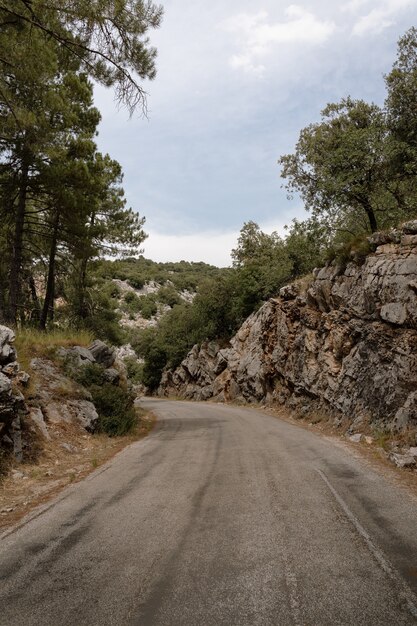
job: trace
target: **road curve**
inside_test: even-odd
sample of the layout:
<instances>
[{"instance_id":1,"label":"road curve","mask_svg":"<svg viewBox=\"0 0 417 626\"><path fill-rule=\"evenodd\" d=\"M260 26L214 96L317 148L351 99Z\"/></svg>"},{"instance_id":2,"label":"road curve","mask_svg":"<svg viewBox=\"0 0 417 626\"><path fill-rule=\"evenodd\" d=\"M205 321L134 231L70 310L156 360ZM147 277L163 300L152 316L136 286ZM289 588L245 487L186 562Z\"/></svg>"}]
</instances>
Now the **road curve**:
<instances>
[{"instance_id":1,"label":"road curve","mask_svg":"<svg viewBox=\"0 0 417 626\"><path fill-rule=\"evenodd\" d=\"M157 427L145 441L135 443L81 483L69 487L51 506L22 526L3 536L0 541L0 624L6 626L105 626L109 625L232 626L334 626L338 625L393 626L417 624L417 501L335 442L259 411L206 403L188 403L149 399L143 403L158 415Z\"/></svg>"}]
</instances>

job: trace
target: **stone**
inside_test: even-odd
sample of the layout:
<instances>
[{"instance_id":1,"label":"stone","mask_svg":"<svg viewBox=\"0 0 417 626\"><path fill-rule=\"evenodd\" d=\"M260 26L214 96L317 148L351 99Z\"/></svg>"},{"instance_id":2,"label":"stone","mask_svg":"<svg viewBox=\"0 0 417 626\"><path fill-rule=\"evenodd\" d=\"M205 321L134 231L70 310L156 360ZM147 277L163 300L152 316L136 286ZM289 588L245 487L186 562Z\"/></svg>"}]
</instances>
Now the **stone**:
<instances>
[{"instance_id":1,"label":"stone","mask_svg":"<svg viewBox=\"0 0 417 626\"><path fill-rule=\"evenodd\" d=\"M349 436L349 440L354 443L358 443L361 442L363 435L359 433L357 433Z\"/></svg>"},{"instance_id":2,"label":"stone","mask_svg":"<svg viewBox=\"0 0 417 626\"><path fill-rule=\"evenodd\" d=\"M17 361L14 361L6 365L1 368L2 373L11 378L15 377L18 374L19 370L19 365Z\"/></svg>"},{"instance_id":3,"label":"stone","mask_svg":"<svg viewBox=\"0 0 417 626\"><path fill-rule=\"evenodd\" d=\"M78 423L89 432L94 432L99 417L95 407L91 401L78 399L64 401L51 401L45 406L44 411L48 421L53 423L68 422Z\"/></svg>"},{"instance_id":4,"label":"stone","mask_svg":"<svg viewBox=\"0 0 417 626\"><path fill-rule=\"evenodd\" d=\"M371 235L372 236L367 237L367 241L369 242L371 246L375 248L383 245L391 243L392 241L391 237L389 233L380 232L376 232Z\"/></svg>"},{"instance_id":5,"label":"stone","mask_svg":"<svg viewBox=\"0 0 417 626\"><path fill-rule=\"evenodd\" d=\"M408 450L408 454L414 457L417 457L417 447L410 447L409 452Z\"/></svg>"},{"instance_id":6,"label":"stone","mask_svg":"<svg viewBox=\"0 0 417 626\"><path fill-rule=\"evenodd\" d=\"M115 360L116 356L114 350L106 345L103 341L99 340L95 340L89 347L89 351L92 355L95 361L100 364L107 368L111 367Z\"/></svg>"},{"instance_id":7,"label":"stone","mask_svg":"<svg viewBox=\"0 0 417 626\"><path fill-rule=\"evenodd\" d=\"M295 299L298 295L299 294L299 290L297 284L293 283L290 284L285 286L280 289L279 292L280 297L284 299L285 300L291 300Z\"/></svg>"},{"instance_id":8,"label":"stone","mask_svg":"<svg viewBox=\"0 0 417 626\"><path fill-rule=\"evenodd\" d=\"M59 445L63 448L63 449L70 453L76 453L78 452L78 448L75 446L66 442L64 442Z\"/></svg>"},{"instance_id":9,"label":"stone","mask_svg":"<svg viewBox=\"0 0 417 626\"><path fill-rule=\"evenodd\" d=\"M8 376L7 376L1 372L0 373L0 398L7 396L7 398L10 394L12 386L11 382Z\"/></svg>"},{"instance_id":10,"label":"stone","mask_svg":"<svg viewBox=\"0 0 417 626\"><path fill-rule=\"evenodd\" d=\"M67 358L74 359L78 364L82 365L88 363L94 363L95 359L91 351L85 347L79 346L75 346L66 350L66 354Z\"/></svg>"},{"instance_id":11,"label":"stone","mask_svg":"<svg viewBox=\"0 0 417 626\"><path fill-rule=\"evenodd\" d=\"M404 246L408 246L413 247L417 246L417 235L406 235L406 234L401 236L401 245Z\"/></svg>"},{"instance_id":12,"label":"stone","mask_svg":"<svg viewBox=\"0 0 417 626\"><path fill-rule=\"evenodd\" d=\"M15 335L12 329L2 325L0 325L0 365L5 365L11 362L16 361L16 354L13 344L15 340Z\"/></svg>"},{"instance_id":13,"label":"stone","mask_svg":"<svg viewBox=\"0 0 417 626\"><path fill-rule=\"evenodd\" d=\"M416 460L413 455L407 454L391 453L389 456L390 460L398 467L401 468L414 467L416 464Z\"/></svg>"},{"instance_id":14,"label":"stone","mask_svg":"<svg viewBox=\"0 0 417 626\"><path fill-rule=\"evenodd\" d=\"M406 321L407 317L407 310L404 304L398 302L396 303L390 303L386 304L381 307L380 315L382 319L393 324L402 325Z\"/></svg>"},{"instance_id":15,"label":"stone","mask_svg":"<svg viewBox=\"0 0 417 626\"><path fill-rule=\"evenodd\" d=\"M137 360L138 360L137 354L130 344L126 344L124 345L119 347L115 349L115 355L117 360L122 361L126 358L131 358Z\"/></svg>"},{"instance_id":16,"label":"stone","mask_svg":"<svg viewBox=\"0 0 417 626\"><path fill-rule=\"evenodd\" d=\"M413 235L417 233L417 220L412 220L407 222L402 225L402 229L404 233Z\"/></svg>"},{"instance_id":17,"label":"stone","mask_svg":"<svg viewBox=\"0 0 417 626\"><path fill-rule=\"evenodd\" d=\"M26 372L22 371L20 371L15 375L15 380L17 384L23 387L27 387L29 383L30 379L30 375Z\"/></svg>"},{"instance_id":18,"label":"stone","mask_svg":"<svg viewBox=\"0 0 417 626\"><path fill-rule=\"evenodd\" d=\"M374 442L374 438L370 436L365 436L364 439L367 444L370 445Z\"/></svg>"},{"instance_id":19,"label":"stone","mask_svg":"<svg viewBox=\"0 0 417 626\"><path fill-rule=\"evenodd\" d=\"M29 419L32 420L42 435L46 440L50 440L51 438L42 412L40 408L32 407L29 412Z\"/></svg>"},{"instance_id":20,"label":"stone","mask_svg":"<svg viewBox=\"0 0 417 626\"><path fill-rule=\"evenodd\" d=\"M114 368L109 368L105 370L104 371L103 375L106 382L116 385L119 383L120 379L120 375L119 371Z\"/></svg>"}]
</instances>

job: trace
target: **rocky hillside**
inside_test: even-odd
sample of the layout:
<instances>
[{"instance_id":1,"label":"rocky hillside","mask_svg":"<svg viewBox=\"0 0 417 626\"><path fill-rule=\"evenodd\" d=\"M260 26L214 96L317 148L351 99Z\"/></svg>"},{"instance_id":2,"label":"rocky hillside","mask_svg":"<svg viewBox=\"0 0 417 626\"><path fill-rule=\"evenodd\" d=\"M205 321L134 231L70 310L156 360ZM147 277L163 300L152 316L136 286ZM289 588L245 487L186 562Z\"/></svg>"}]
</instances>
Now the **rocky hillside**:
<instances>
[{"instance_id":1,"label":"rocky hillside","mask_svg":"<svg viewBox=\"0 0 417 626\"><path fill-rule=\"evenodd\" d=\"M374 250L361 264L350 262L343 269L333 264L315 271L311 281L301 281L280 289L280 296L265 303L259 311L249 317L226 348L213 343L195 346L176 370L165 372L159 391L160 395L173 395L191 399L206 400L278 403L297 409L301 414L320 409L334 414L336 418L358 423L365 420L385 428L400 429L417 426L417 220L387 234L378 233L369 238Z\"/></svg>"}]
</instances>

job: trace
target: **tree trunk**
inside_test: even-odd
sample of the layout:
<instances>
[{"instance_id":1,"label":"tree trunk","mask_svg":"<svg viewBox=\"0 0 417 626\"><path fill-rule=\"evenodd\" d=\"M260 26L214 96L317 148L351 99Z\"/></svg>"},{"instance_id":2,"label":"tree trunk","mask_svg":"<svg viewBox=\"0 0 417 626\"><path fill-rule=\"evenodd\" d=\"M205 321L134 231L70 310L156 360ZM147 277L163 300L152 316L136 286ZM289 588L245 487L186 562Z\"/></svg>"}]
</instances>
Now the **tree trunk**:
<instances>
[{"instance_id":1,"label":"tree trunk","mask_svg":"<svg viewBox=\"0 0 417 626\"><path fill-rule=\"evenodd\" d=\"M377 232L378 228L376 217L373 209L371 205L368 201L363 202L363 207L367 215L372 233Z\"/></svg>"},{"instance_id":2,"label":"tree trunk","mask_svg":"<svg viewBox=\"0 0 417 626\"><path fill-rule=\"evenodd\" d=\"M31 320L35 319L39 322L40 316L40 305L36 289L35 279L31 273L28 278L28 282L32 300L34 308L31 314Z\"/></svg>"},{"instance_id":3,"label":"tree trunk","mask_svg":"<svg viewBox=\"0 0 417 626\"><path fill-rule=\"evenodd\" d=\"M56 210L53 226L52 238L51 243L49 259L48 273L45 297L39 324L41 330L45 330L48 317L48 313L52 313L49 317L53 320L53 307L55 294L55 266L58 234L60 215L59 210Z\"/></svg>"},{"instance_id":4,"label":"tree trunk","mask_svg":"<svg viewBox=\"0 0 417 626\"><path fill-rule=\"evenodd\" d=\"M20 294L20 278L22 261L23 241L23 237L25 218L27 194L29 175L29 166L28 159L24 158L22 162L22 169L16 214L15 218L14 237L9 282L9 303L7 321L12 324L16 324L18 307Z\"/></svg>"}]
</instances>

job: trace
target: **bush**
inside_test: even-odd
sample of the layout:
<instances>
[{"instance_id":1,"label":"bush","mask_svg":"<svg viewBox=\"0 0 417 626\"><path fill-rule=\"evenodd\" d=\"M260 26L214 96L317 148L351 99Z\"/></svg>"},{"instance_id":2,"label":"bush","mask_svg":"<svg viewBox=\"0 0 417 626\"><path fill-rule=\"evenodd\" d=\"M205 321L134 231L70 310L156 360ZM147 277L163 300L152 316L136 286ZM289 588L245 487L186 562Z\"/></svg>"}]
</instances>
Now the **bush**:
<instances>
[{"instance_id":1,"label":"bush","mask_svg":"<svg viewBox=\"0 0 417 626\"><path fill-rule=\"evenodd\" d=\"M166 286L160 288L157 294L157 297L159 301L167 305L172 308L175 305L181 303L181 299L176 290L171 286Z\"/></svg>"},{"instance_id":2,"label":"bush","mask_svg":"<svg viewBox=\"0 0 417 626\"><path fill-rule=\"evenodd\" d=\"M135 276L137 277L130 277L128 280L128 284L135 289L139 289L138 290L142 289L145 284L145 280L144 278L140 276Z\"/></svg>"},{"instance_id":3,"label":"bush","mask_svg":"<svg viewBox=\"0 0 417 626\"><path fill-rule=\"evenodd\" d=\"M98 432L103 432L110 436L121 436L127 434L133 429L137 422L134 404L134 398L131 394L121 387L113 385L105 381L104 374L104 370L99 364L87 364L79 369L74 377L77 382L87 388L90 392L99 417L97 428Z\"/></svg>"},{"instance_id":4,"label":"bush","mask_svg":"<svg viewBox=\"0 0 417 626\"><path fill-rule=\"evenodd\" d=\"M104 371L103 367L96 363L89 363L80 367L73 376L74 380L79 384L85 387L89 388L94 385L100 385L105 384Z\"/></svg>"},{"instance_id":5,"label":"bush","mask_svg":"<svg viewBox=\"0 0 417 626\"><path fill-rule=\"evenodd\" d=\"M141 383L143 375L143 364L138 362L134 357L126 357L123 361L126 367L128 379L135 383Z\"/></svg>"},{"instance_id":6,"label":"bush","mask_svg":"<svg viewBox=\"0 0 417 626\"><path fill-rule=\"evenodd\" d=\"M94 385L89 389L93 397L93 401L99 415L98 428L98 432L103 432L110 436L121 436L131 432L137 423L137 419L133 403L134 397L123 389L107 383L100 386Z\"/></svg>"},{"instance_id":7,"label":"bush","mask_svg":"<svg viewBox=\"0 0 417 626\"><path fill-rule=\"evenodd\" d=\"M139 298L140 302L140 306L141 314L145 319L151 319L151 317L157 313L157 306L155 301L155 297L151 294L152 295L142 296Z\"/></svg>"}]
</instances>

